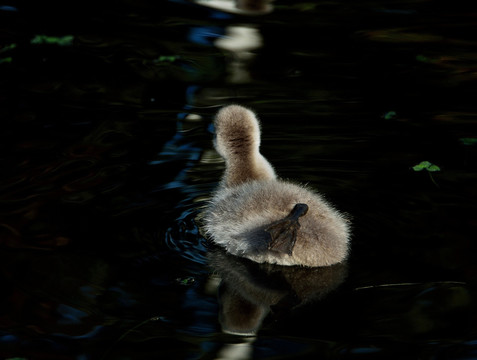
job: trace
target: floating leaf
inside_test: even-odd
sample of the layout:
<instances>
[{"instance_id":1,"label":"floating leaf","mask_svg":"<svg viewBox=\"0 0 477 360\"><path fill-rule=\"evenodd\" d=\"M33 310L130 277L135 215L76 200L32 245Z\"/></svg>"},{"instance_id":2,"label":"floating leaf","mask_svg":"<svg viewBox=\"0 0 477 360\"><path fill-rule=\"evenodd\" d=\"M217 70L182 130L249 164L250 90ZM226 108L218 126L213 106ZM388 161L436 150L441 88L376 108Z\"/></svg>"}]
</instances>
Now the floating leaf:
<instances>
[{"instance_id":1,"label":"floating leaf","mask_svg":"<svg viewBox=\"0 0 477 360\"><path fill-rule=\"evenodd\" d=\"M0 64L7 63L11 63L12 61L12 57L7 57L5 58L0 58Z\"/></svg>"},{"instance_id":2,"label":"floating leaf","mask_svg":"<svg viewBox=\"0 0 477 360\"><path fill-rule=\"evenodd\" d=\"M430 172L434 172L439 171L441 170L439 166L433 164L426 169L426 170Z\"/></svg>"},{"instance_id":3,"label":"floating leaf","mask_svg":"<svg viewBox=\"0 0 477 360\"><path fill-rule=\"evenodd\" d=\"M427 170L428 173L432 182L438 187L440 187L439 186L434 179L431 173L434 172L440 171L440 167L427 161L422 161L422 162L412 167L412 168L414 171L418 171Z\"/></svg>"},{"instance_id":4,"label":"floating leaf","mask_svg":"<svg viewBox=\"0 0 477 360\"><path fill-rule=\"evenodd\" d=\"M387 120L392 120L396 118L397 117L397 113L394 111L390 111L386 113L383 116L384 119Z\"/></svg>"},{"instance_id":5,"label":"floating leaf","mask_svg":"<svg viewBox=\"0 0 477 360\"><path fill-rule=\"evenodd\" d=\"M16 48L17 45L15 43L11 43L13 44L7 45L5 46L0 49L0 54L3 53L4 53L15 48Z\"/></svg>"},{"instance_id":6,"label":"floating leaf","mask_svg":"<svg viewBox=\"0 0 477 360\"><path fill-rule=\"evenodd\" d=\"M176 280L179 284L184 286L188 286L195 282L195 278L193 277L187 277L185 278L177 278Z\"/></svg>"},{"instance_id":7,"label":"floating leaf","mask_svg":"<svg viewBox=\"0 0 477 360\"><path fill-rule=\"evenodd\" d=\"M423 55L417 55L416 58L417 61L425 63L432 63L430 64L436 63L436 60L432 59L429 58Z\"/></svg>"},{"instance_id":8,"label":"floating leaf","mask_svg":"<svg viewBox=\"0 0 477 360\"><path fill-rule=\"evenodd\" d=\"M0 49L0 54L7 52L15 48L16 48L17 45L14 43L5 46ZM5 58L0 58L0 64L7 63L11 63L12 61L12 57L3 57Z\"/></svg>"},{"instance_id":9,"label":"floating leaf","mask_svg":"<svg viewBox=\"0 0 477 360\"><path fill-rule=\"evenodd\" d=\"M179 56L160 56L158 59L159 62L173 62L177 60L178 58L179 60Z\"/></svg>"},{"instance_id":10,"label":"floating leaf","mask_svg":"<svg viewBox=\"0 0 477 360\"><path fill-rule=\"evenodd\" d=\"M462 138L460 139L459 139L463 144L464 145L469 146L477 144L477 138Z\"/></svg>"},{"instance_id":11,"label":"floating leaf","mask_svg":"<svg viewBox=\"0 0 477 360\"><path fill-rule=\"evenodd\" d=\"M427 161L424 161L420 163L414 166L413 165L413 170L416 171L421 171L428 168L428 167L432 165L431 163Z\"/></svg>"},{"instance_id":12,"label":"floating leaf","mask_svg":"<svg viewBox=\"0 0 477 360\"><path fill-rule=\"evenodd\" d=\"M164 56L160 56L152 61L153 65L154 64L173 63L174 62L181 58L178 54L177 56L172 55L168 56L162 55Z\"/></svg>"},{"instance_id":13,"label":"floating leaf","mask_svg":"<svg viewBox=\"0 0 477 360\"><path fill-rule=\"evenodd\" d=\"M53 44L61 46L70 46L73 44L74 36L70 35L68 35L61 37L55 37L43 35L37 35L30 41L32 45L33 44Z\"/></svg>"},{"instance_id":14,"label":"floating leaf","mask_svg":"<svg viewBox=\"0 0 477 360\"><path fill-rule=\"evenodd\" d=\"M427 161L422 161L422 162L412 167L413 170L415 171L419 171L426 170L430 172L434 172L442 170L440 168L440 167Z\"/></svg>"}]
</instances>

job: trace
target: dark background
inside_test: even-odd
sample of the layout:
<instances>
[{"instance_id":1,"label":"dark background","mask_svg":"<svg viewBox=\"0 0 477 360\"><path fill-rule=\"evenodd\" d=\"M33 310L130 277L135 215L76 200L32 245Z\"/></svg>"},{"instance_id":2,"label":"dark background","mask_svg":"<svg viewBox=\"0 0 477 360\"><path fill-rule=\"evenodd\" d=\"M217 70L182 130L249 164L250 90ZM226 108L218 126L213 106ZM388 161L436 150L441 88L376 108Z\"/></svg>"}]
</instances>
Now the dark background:
<instances>
[{"instance_id":1,"label":"dark background","mask_svg":"<svg viewBox=\"0 0 477 360\"><path fill-rule=\"evenodd\" d=\"M252 358L328 358L467 359L476 356L476 254L477 106L475 98L477 71L476 11L468 1L339 1L317 2L276 1L269 15L249 15L225 13L186 1L84 1L0 2L0 286L0 358L51 359L148 359L173 353L175 358L212 359L229 344L248 343ZM313 186L353 219L353 237L347 280L328 297L282 315L271 312L254 342L222 334L217 320L218 302L208 285L214 270L208 265L206 240L200 235L198 215L220 178L224 165L213 151L211 121L219 106L235 102L254 108L262 121L262 151L282 177ZM250 50L252 57L220 48L215 41L230 36L231 25L255 29L263 42ZM229 80L238 61L249 77L242 84ZM438 172L412 170L423 160L439 166Z\"/></svg>"}]
</instances>

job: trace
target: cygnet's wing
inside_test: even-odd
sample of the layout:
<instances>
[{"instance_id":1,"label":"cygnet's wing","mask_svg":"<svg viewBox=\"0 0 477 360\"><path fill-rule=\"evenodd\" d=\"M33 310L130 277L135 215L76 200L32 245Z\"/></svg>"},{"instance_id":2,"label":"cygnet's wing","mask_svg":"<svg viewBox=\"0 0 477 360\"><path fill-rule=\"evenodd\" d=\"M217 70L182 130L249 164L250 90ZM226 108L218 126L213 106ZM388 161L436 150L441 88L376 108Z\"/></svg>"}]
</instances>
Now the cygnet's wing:
<instances>
[{"instance_id":1,"label":"cygnet's wing","mask_svg":"<svg viewBox=\"0 0 477 360\"><path fill-rule=\"evenodd\" d=\"M268 245L268 249L271 250L292 255L294 245L296 241L297 231L300 226L299 221L290 220L285 218L274 223L265 229L271 236L271 240Z\"/></svg>"},{"instance_id":2,"label":"cygnet's wing","mask_svg":"<svg viewBox=\"0 0 477 360\"><path fill-rule=\"evenodd\" d=\"M298 221L299 217L304 216L308 210L308 206L305 204L296 204L288 216L281 220L274 222L265 229L271 236L271 240L268 245L268 249L271 250L292 255L293 249L296 242L297 232L300 227L300 225Z\"/></svg>"}]
</instances>

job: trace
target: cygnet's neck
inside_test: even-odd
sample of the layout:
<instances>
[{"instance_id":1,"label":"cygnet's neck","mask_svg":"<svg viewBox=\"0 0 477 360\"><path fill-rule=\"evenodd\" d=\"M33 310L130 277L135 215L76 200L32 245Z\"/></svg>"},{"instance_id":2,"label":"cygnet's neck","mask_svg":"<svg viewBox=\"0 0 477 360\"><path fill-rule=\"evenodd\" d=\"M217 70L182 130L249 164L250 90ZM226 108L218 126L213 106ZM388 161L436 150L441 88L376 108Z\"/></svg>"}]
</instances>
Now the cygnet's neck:
<instances>
[{"instance_id":1,"label":"cygnet's neck","mask_svg":"<svg viewBox=\"0 0 477 360\"><path fill-rule=\"evenodd\" d=\"M249 181L275 179L275 173L272 167L264 157L259 153L260 137L260 128L258 120L253 112L239 105L230 105L221 109L218 113L215 120L216 138L215 146L217 150L224 158L226 162L226 169L222 183L227 187L235 186Z\"/></svg>"},{"instance_id":2,"label":"cygnet's neck","mask_svg":"<svg viewBox=\"0 0 477 360\"><path fill-rule=\"evenodd\" d=\"M261 180L268 180L276 178L275 172L269 162L256 150L247 154L241 153L240 155L229 157L231 158L226 159L226 168L223 180L224 185L227 187L233 187L250 181Z\"/></svg>"}]
</instances>

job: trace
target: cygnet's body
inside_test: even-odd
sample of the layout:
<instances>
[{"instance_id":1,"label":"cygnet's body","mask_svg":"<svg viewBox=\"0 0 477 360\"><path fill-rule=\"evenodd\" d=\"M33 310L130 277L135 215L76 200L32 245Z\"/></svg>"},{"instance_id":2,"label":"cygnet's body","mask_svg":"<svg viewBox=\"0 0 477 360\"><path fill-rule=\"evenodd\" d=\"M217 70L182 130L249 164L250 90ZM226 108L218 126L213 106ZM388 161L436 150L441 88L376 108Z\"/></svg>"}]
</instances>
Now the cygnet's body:
<instances>
[{"instance_id":1,"label":"cygnet's body","mask_svg":"<svg viewBox=\"0 0 477 360\"><path fill-rule=\"evenodd\" d=\"M238 105L231 105L221 109L214 120L216 133L215 148L226 161L226 169L219 187L213 196L204 215L205 231L213 242L225 248L229 253L261 263L265 262L282 265L325 266L341 262L346 258L348 251L349 228L347 220L318 194L304 187L278 179L272 167L259 151L260 139L260 130L258 121L253 112Z\"/></svg>"}]
</instances>

